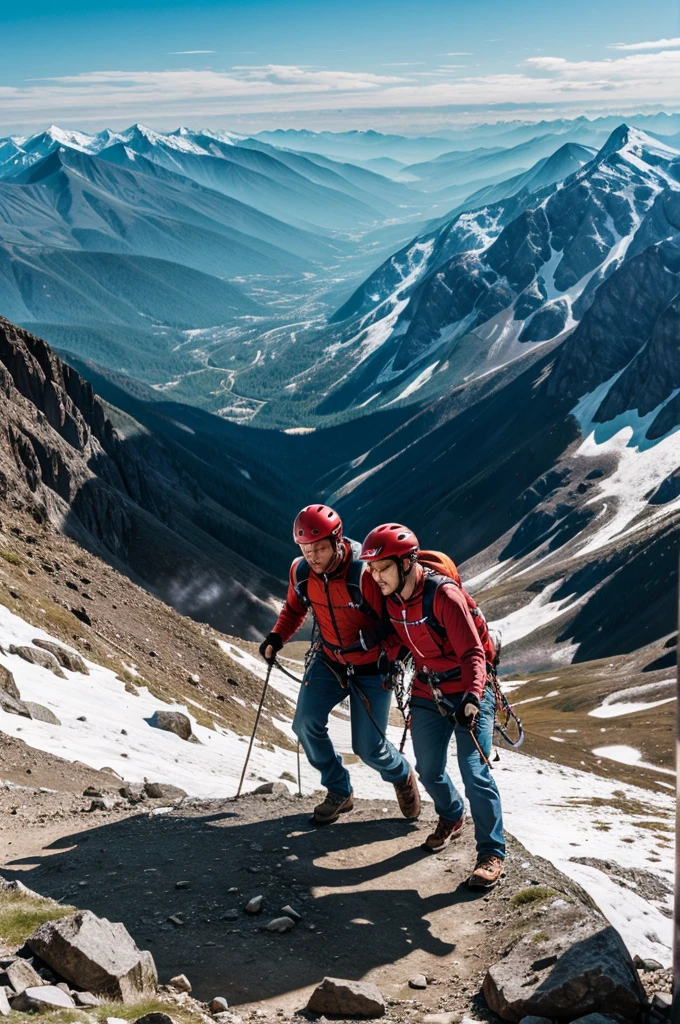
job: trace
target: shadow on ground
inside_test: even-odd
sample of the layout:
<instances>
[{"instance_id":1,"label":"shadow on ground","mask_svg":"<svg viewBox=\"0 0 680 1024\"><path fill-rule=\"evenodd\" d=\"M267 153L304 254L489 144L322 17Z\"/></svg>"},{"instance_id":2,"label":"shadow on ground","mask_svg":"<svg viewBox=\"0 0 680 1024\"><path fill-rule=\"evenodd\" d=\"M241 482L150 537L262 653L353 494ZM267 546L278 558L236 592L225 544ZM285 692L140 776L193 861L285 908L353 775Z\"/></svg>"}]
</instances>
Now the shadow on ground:
<instances>
[{"instance_id":1,"label":"shadow on ground","mask_svg":"<svg viewBox=\"0 0 680 1024\"><path fill-rule=\"evenodd\" d=\"M124 922L140 947L152 950L163 983L178 972L189 975L198 999L224 994L232 1005L270 999L317 983L326 974L360 979L376 967L397 962L419 950L433 957L447 957L457 946L436 936L427 916L475 898L462 884L463 868L446 872L441 858L431 858L419 848L426 831L402 819L387 818L378 805L321 830L309 825L310 801L283 800L273 804L254 797L240 801L212 804L206 816L198 808L165 815L142 814L64 837L47 848L44 856L5 864L4 877L18 877L40 893L90 909L101 916ZM292 932L271 935L262 929L290 903L304 918ZM244 902L261 893L266 897L263 914L254 918L243 913ZM180 914L185 924L175 925L167 918Z\"/></svg>"}]
</instances>

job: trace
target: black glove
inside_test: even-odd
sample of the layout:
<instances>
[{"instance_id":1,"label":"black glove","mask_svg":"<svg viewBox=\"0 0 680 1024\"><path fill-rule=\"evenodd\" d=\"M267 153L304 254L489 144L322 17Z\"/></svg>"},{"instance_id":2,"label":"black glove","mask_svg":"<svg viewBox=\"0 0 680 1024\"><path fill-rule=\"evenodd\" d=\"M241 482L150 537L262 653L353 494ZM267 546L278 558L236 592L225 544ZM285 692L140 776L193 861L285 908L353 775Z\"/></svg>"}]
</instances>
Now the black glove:
<instances>
[{"instance_id":1,"label":"black glove","mask_svg":"<svg viewBox=\"0 0 680 1024\"><path fill-rule=\"evenodd\" d=\"M463 696L455 712L454 716L457 724L461 726L469 729L473 728L480 709L480 702L478 697L470 691L466 691Z\"/></svg>"},{"instance_id":2,"label":"black glove","mask_svg":"<svg viewBox=\"0 0 680 1024\"><path fill-rule=\"evenodd\" d=\"M361 648L365 651L370 651L376 646L380 639L379 630L372 628L359 630L359 641Z\"/></svg>"},{"instance_id":3,"label":"black glove","mask_svg":"<svg viewBox=\"0 0 680 1024\"><path fill-rule=\"evenodd\" d=\"M270 632L259 648L260 655L271 664L275 659L277 653L283 648L283 643L279 635L274 632ZM266 652L268 647L272 647L272 654L268 659L266 656Z\"/></svg>"}]
</instances>

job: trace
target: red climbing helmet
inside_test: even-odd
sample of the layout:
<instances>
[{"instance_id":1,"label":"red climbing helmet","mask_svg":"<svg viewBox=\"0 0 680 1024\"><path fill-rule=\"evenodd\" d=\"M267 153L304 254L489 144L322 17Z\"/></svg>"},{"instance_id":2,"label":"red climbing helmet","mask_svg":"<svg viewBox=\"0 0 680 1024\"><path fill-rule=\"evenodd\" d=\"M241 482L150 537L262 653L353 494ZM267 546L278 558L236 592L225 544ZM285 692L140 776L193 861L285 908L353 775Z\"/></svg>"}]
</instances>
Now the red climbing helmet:
<instances>
[{"instance_id":1,"label":"red climbing helmet","mask_svg":"<svg viewBox=\"0 0 680 1024\"><path fill-rule=\"evenodd\" d=\"M391 558L397 559L417 554L419 547L418 539L407 527L397 524L383 524L372 530L367 536L364 541L360 558L368 562Z\"/></svg>"},{"instance_id":2,"label":"red climbing helmet","mask_svg":"<svg viewBox=\"0 0 680 1024\"><path fill-rule=\"evenodd\" d=\"M324 539L330 539L335 543L342 535L342 522L339 515L331 507L321 504L304 507L295 519L293 535L296 544L309 544Z\"/></svg>"}]
</instances>

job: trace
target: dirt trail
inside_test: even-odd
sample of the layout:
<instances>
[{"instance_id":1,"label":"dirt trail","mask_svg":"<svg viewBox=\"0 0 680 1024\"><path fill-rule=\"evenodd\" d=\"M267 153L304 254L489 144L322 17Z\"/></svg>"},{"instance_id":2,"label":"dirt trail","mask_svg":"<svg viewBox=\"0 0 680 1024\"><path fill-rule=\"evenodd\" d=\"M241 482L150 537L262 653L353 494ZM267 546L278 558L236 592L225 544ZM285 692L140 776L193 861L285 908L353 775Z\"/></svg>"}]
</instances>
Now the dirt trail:
<instances>
[{"instance_id":1,"label":"dirt trail","mask_svg":"<svg viewBox=\"0 0 680 1024\"><path fill-rule=\"evenodd\" d=\"M563 892L566 880L511 840L506 878L491 895L470 893L463 884L475 857L471 831L445 852L432 857L420 848L431 826L431 809L417 825L395 816L396 805L361 801L356 810L325 830L309 825L313 799L259 797L203 802L193 801L164 815L123 811L80 815L75 797L60 797L62 815L69 798L76 812L65 819L48 815L41 823L26 818L20 831L0 832L3 876L17 877L42 894L90 908L98 914L124 922L140 946L152 950L162 982L179 973L187 973L200 1000L223 994L238 1012L259 1009L288 1016L303 1007L310 990L326 975L374 980L388 999L396 1000L394 1015L416 1009L457 1011L494 1021L478 995L483 977L526 912L509 904L511 895L537 882ZM270 934L262 929L290 903L303 919L289 934ZM260 893L266 898L262 915L253 918L243 913L244 902ZM432 980L424 992L408 989L408 980L420 972ZM185 924L173 924L167 919L178 914Z\"/></svg>"}]
</instances>

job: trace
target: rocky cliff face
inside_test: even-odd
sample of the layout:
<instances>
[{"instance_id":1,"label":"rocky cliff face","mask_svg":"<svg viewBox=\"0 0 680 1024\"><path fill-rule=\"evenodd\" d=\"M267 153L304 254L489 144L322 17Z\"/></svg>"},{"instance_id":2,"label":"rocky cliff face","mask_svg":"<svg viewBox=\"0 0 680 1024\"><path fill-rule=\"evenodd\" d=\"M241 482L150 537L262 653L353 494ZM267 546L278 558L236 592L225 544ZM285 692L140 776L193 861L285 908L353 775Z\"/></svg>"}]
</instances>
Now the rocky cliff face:
<instances>
[{"instance_id":1,"label":"rocky cliff face","mask_svg":"<svg viewBox=\"0 0 680 1024\"><path fill-rule=\"evenodd\" d=\"M110 412L78 374L56 357L42 340L0 318L0 495L4 501L29 510L36 520L51 522L184 613L246 635L256 635L271 623L272 601L282 590L275 578L240 555L238 548L254 550L265 564L272 562L278 570L286 555L283 543L249 525L217 499L230 476L232 496L240 494L243 502L258 500L258 485L250 485L226 453L219 482L215 470L201 472L199 461L179 451L170 440L161 441L126 417L119 416L119 429L114 428Z\"/></svg>"}]
</instances>

